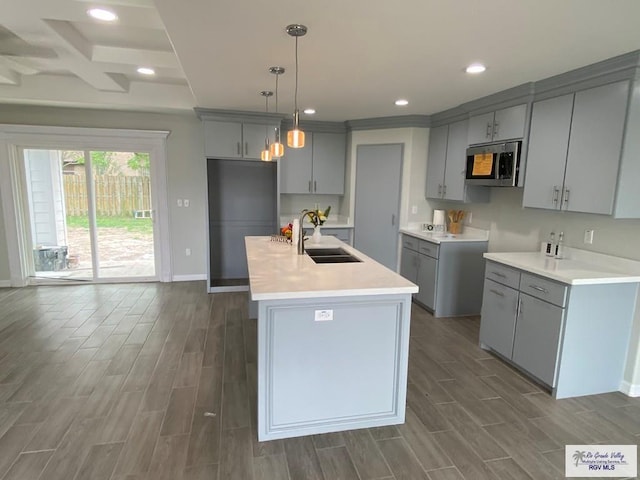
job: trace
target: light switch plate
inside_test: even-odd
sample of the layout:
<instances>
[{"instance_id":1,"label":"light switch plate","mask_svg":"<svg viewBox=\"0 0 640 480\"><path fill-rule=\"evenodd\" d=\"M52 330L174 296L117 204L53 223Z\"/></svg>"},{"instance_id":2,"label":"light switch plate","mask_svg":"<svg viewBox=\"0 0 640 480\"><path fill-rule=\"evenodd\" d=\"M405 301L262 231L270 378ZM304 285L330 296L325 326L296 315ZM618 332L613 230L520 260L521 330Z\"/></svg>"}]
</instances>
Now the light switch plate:
<instances>
[{"instance_id":1,"label":"light switch plate","mask_svg":"<svg viewBox=\"0 0 640 480\"><path fill-rule=\"evenodd\" d=\"M333 320L333 310L315 310L315 321L329 321Z\"/></svg>"}]
</instances>

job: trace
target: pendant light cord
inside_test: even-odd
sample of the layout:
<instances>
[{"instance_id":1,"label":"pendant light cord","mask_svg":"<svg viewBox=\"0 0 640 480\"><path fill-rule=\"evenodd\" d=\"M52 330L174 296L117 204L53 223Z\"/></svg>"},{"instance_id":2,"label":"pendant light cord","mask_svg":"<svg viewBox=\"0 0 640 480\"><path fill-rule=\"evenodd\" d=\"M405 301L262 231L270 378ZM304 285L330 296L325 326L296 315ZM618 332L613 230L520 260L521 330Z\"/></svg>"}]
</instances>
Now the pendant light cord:
<instances>
[{"instance_id":1,"label":"pendant light cord","mask_svg":"<svg viewBox=\"0 0 640 480\"><path fill-rule=\"evenodd\" d=\"M278 113L278 80L279 74L275 74L276 78L275 95L275 112Z\"/></svg>"},{"instance_id":2,"label":"pendant light cord","mask_svg":"<svg viewBox=\"0 0 640 480\"><path fill-rule=\"evenodd\" d=\"M294 110L297 111L298 109L297 105L298 85L298 36L296 36L295 39L295 85L294 106Z\"/></svg>"}]
</instances>

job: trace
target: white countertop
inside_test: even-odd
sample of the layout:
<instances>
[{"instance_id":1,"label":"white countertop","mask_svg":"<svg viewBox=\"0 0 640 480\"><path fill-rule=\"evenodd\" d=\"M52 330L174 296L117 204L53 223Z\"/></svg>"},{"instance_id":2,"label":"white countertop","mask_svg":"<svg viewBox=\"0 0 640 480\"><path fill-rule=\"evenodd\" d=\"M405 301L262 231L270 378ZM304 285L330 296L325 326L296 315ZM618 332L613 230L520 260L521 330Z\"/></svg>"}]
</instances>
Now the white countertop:
<instances>
[{"instance_id":1,"label":"white countertop","mask_svg":"<svg viewBox=\"0 0 640 480\"><path fill-rule=\"evenodd\" d=\"M567 248L567 256L570 258L558 259L551 258L540 252L485 253L484 258L567 284L572 285L582 285L624 283L640 283L640 262L576 249Z\"/></svg>"},{"instance_id":2,"label":"white countertop","mask_svg":"<svg viewBox=\"0 0 640 480\"><path fill-rule=\"evenodd\" d=\"M419 290L416 285L332 236L323 236L320 244L304 243L309 251L314 247L340 247L363 261L355 263L327 264L317 264L307 255L297 255L297 247L287 243L271 242L269 237L245 237L250 285L251 299L255 301L268 300L366 295L401 294L415 293Z\"/></svg>"},{"instance_id":3,"label":"white countertop","mask_svg":"<svg viewBox=\"0 0 640 480\"><path fill-rule=\"evenodd\" d=\"M445 233L436 234L432 232L411 228L404 228L400 229L400 232L411 236L437 244L447 242L469 242L488 241L488 231L467 227L462 234L455 234Z\"/></svg>"}]
</instances>

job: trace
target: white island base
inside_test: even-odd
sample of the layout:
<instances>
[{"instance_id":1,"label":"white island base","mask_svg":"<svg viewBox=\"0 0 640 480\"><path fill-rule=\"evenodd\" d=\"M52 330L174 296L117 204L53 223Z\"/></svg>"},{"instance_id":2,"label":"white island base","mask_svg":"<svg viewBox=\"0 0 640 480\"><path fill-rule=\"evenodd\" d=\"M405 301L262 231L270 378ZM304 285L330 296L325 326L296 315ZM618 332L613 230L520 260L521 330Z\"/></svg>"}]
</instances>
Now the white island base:
<instances>
[{"instance_id":1,"label":"white island base","mask_svg":"<svg viewBox=\"0 0 640 480\"><path fill-rule=\"evenodd\" d=\"M363 261L358 263L324 265L316 264L306 255L297 255L294 248L269 242L262 237L246 237L252 299L258 303L258 440L263 441L355 429L400 424L404 422L406 395L411 303L411 294L418 289L415 285L344 244L339 245ZM269 288L265 274L275 280ZM273 270L277 264L281 270Z\"/></svg>"}]
</instances>

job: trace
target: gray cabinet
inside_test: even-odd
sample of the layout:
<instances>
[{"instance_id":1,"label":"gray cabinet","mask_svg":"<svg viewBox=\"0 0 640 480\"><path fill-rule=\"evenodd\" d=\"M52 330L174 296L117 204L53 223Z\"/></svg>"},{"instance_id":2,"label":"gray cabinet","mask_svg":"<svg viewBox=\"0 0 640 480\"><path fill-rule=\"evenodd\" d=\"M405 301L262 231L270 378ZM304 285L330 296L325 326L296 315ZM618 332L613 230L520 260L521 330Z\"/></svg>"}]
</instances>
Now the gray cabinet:
<instances>
[{"instance_id":1,"label":"gray cabinet","mask_svg":"<svg viewBox=\"0 0 640 480\"><path fill-rule=\"evenodd\" d=\"M465 120L434 128L430 132L427 172L426 191L426 198L432 198L456 201L479 203L489 201L489 190L485 187L474 187L465 185L467 134L468 121Z\"/></svg>"},{"instance_id":2,"label":"gray cabinet","mask_svg":"<svg viewBox=\"0 0 640 480\"><path fill-rule=\"evenodd\" d=\"M549 386L555 387L561 334L563 324L567 286L491 262L487 262L481 319L480 338L481 345L489 347Z\"/></svg>"},{"instance_id":3,"label":"gray cabinet","mask_svg":"<svg viewBox=\"0 0 640 480\"><path fill-rule=\"evenodd\" d=\"M323 235L333 236L346 243L350 244L352 243L351 238L351 234L352 228L334 228L323 226L321 230Z\"/></svg>"},{"instance_id":4,"label":"gray cabinet","mask_svg":"<svg viewBox=\"0 0 640 480\"><path fill-rule=\"evenodd\" d=\"M414 300L433 312L435 317L473 315L480 313L482 301L482 283L484 268L483 254L487 249L487 241L469 242L443 242L439 244L404 234L400 272L404 277L419 285L419 292L414 296Z\"/></svg>"},{"instance_id":5,"label":"gray cabinet","mask_svg":"<svg viewBox=\"0 0 640 480\"><path fill-rule=\"evenodd\" d=\"M522 104L511 107L483 114L470 117L467 137L469 145L503 141L513 139L523 138L525 129L527 106L526 104Z\"/></svg>"},{"instance_id":6,"label":"gray cabinet","mask_svg":"<svg viewBox=\"0 0 640 480\"><path fill-rule=\"evenodd\" d=\"M285 148L285 153L280 161L281 183L280 189L281 193L298 194L331 194L340 195L344 194L344 186L346 155L346 135L342 133L332 133L306 132L306 146L301 149Z\"/></svg>"},{"instance_id":7,"label":"gray cabinet","mask_svg":"<svg viewBox=\"0 0 640 480\"><path fill-rule=\"evenodd\" d=\"M419 254L419 266L417 278L417 283L419 286L419 291L415 296L416 300L432 311L435 311L436 293L436 279L438 263L438 258L423 254Z\"/></svg>"},{"instance_id":8,"label":"gray cabinet","mask_svg":"<svg viewBox=\"0 0 640 480\"><path fill-rule=\"evenodd\" d=\"M512 355L519 295L518 290L496 282L486 277L484 284L481 316L480 343L489 346L504 357L511 359Z\"/></svg>"},{"instance_id":9,"label":"gray cabinet","mask_svg":"<svg viewBox=\"0 0 640 480\"><path fill-rule=\"evenodd\" d=\"M627 109L629 83L625 81L593 88L575 93L533 103L533 107L523 202L524 207L530 207L590 213L614 214L614 202L617 190L618 176Z\"/></svg>"},{"instance_id":10,"label":"gray cabinet","mask_svg":"<svg viewBox=\"0 0 640 480\"><path fill-rule=\"evenodd\" d=\"M523 293L521 293L517 324L513 346L513 361L528 372L548 385L555 386L555 382L560 344L560 338L564 317L565 309Z\"/></svg>"},{"instance_id":11,"label":"gray cabinet","mask_svg":"<svg viewBox=\"0 0 640 480\"><path fill-rule=\"evenodd\" d=\"M205 156L209 158L229 158L260 159L260 154L265 145L265 138L268 134L270 141L274 141L276 124L264 124L205 120L204 123Z\"/></svg>"},{"instance_id":12,"label":"gray cabinet","mask_svg":"<svg viewBox=\"0 0 640 480\"><path fill-rule=\"evenodd\" d=\"M620 390L635 307L635 301L638 285L631 284L568 285L495 262L487 261L480 330L480 346L489 348L520 369L552 388L556 398L595 394Z\"/></svg>"}]
</instances>

